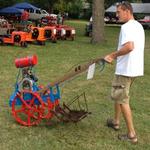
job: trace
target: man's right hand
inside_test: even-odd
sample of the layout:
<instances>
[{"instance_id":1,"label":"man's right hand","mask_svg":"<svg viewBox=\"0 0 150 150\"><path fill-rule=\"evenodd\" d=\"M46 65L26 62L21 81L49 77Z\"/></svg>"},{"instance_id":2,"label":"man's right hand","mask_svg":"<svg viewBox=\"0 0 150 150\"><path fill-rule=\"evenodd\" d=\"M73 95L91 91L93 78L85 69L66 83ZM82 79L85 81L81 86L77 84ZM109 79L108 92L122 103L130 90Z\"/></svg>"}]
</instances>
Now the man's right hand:
<instances>
[{"instance_id":1,"label":"man's right hand","mask_svg":"<svg viewBox=\"0 0 150 150\"><path fill-rule=\"evenodd\" d=\"M113 59L117 59L116 58L115 52L110 54L109 54L104 57L104 59L107 63L111 63L115 60Z\"/></svg>"}]
</instances>

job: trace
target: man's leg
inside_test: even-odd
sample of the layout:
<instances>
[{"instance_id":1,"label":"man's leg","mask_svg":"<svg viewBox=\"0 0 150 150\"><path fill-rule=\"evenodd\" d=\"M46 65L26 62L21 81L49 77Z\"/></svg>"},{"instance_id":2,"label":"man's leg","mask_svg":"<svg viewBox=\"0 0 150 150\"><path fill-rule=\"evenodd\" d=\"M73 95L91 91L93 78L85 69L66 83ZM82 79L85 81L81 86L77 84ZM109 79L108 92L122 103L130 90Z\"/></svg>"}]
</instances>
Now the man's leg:
<instances>
[{"instance_id":1,"label":"man's leg","mask_svg":"<svg viewBox=\"0 0 150 150\"><path fill-rule=\"evenodd\" d=\"M121 104L121 109L126 123L128 132L128 136L130 137L134 137L136 135L134 127L132 118L132 114L129 104Z\"/></svg>"},{"instance_id":2,"label":"man's leg","mask_svg":"<svg viewBox=\"0 0 150 150\"><path fill-rule=\"evenodd\" d=\"M116 125L117 123L119 127L120 121L121 112L121 108L120 104L116 103L114 105L115 114L114 115L114 122Z\"/></svg>"},{"instance_id":3,"label":"man's leg","mask_svg":"<svg viewBox=\"0 0 150 150\"><path fill-rule=\"evenodd\" d=\"M114 112L114 118L112 119L107 119L107 126L113 128L115 130L119 130L120 118L121 112L121 108L120 104L116 103L114 105L115 114Z\"/></svg>"}]
</instances>

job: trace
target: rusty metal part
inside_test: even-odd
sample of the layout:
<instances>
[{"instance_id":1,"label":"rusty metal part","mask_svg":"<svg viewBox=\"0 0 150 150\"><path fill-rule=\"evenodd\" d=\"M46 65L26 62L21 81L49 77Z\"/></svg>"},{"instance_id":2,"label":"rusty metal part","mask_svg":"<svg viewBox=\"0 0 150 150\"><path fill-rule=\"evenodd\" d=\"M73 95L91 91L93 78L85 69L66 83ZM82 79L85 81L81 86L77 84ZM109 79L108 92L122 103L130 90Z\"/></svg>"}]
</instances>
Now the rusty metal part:
<instances>
[{"instance_id":1,"label":"rusty metal part","mask_svg":"<svg viewBox=\"0 0 150 150\"><path fill-rule=\"evenodd\" d=\"M68 104L63 103L62 107L59 105L55 107L55 110L52 110L52 112L56 117L56 118L62 122L72 122L76 123L88 116L88 114L90 114L92 113L88 111L87 103L86 100L85 93L80 94L82 95L77 96ZM81 104L79 100L82 96L84 99L84 109L83 106L81 106ZM72 108L75 107L77 108Z\"/></svg>"}]
</instances>

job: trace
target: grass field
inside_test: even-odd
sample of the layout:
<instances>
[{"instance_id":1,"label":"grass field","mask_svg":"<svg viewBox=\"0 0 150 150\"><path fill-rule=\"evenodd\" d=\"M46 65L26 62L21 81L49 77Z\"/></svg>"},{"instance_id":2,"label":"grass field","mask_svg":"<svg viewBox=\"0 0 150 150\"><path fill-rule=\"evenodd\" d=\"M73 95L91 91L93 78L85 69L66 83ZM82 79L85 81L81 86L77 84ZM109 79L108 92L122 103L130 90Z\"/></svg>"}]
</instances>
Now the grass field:
<instances>
[{"instance_id":1,"label":"grass field","mask_svg":"<svg viewBox=\"0 0 150 150\"><path fill-rule=\"evenodd\" d=\"M89 111L93 113L77 124L69 123L60 123L54 118L48 121L42 121L38 126L30 127L25 127L17 124L11 114L11 109L8 104L10 96L14 89L14 85L18 71L14 64L15 58L36 54L38 57L38 63L35 67L36 74L39 79L39 84L45 85L68 72L68 70L75 65L84 63L91 59L101 56L103 56L116 49L119 31L119 27L105 27L105 42L102 44L98 44L94 45L90 44L90 38L84 36L84 29L86 22L84 21L68 21L67 23L76 28L77 35L76 36L75 41L59 41L55 44L48 42L47 41L46 46L29 45L28 48L22 48L15 46L0 46L0 150L135 150L148 150L150 146L150 89L149 85L150 73L150 31L146 31L145 62L145 76L137 79L131 90L131 105L133 113L135 128L139 138L139 142L137 145L133 145L127 142L118 141L117 136L120 133L126 133L125 121L122 119L121 129L117 132L107 128L105 124L107 118L111 117L113 114L113 102L109 99L110 87L114 72L115 63L112 65L106 65L104 70L101 73L98 66L96 72L92 80L86 80L86 72L61 86L61 103L68 101L78 94L85 92L86 94Z\"/></svg>"}]
</instances>

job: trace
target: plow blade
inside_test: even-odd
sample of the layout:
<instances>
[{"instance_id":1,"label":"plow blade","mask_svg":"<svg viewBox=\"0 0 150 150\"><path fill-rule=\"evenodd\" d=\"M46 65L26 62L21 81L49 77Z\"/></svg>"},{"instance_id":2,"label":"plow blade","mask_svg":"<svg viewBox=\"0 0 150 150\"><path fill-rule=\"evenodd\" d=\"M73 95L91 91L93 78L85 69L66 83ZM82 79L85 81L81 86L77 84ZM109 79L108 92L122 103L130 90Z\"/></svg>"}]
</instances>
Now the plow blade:
<instances>
[{"instance_id":1,"label":"plow blade","mask_svg":"<svg viewBox=\"0 0 150 150\"><path fill-rule=\"evenodd\" d=\"M88 114L91 114L91 112L88 112L88 109L86 100L85 93L83 93L79 96L77 96L70 102L72 103L66 104L64 103L62 107L59 105L54 108L56 109L51 112L57 117L57 119L63 122L72 122L76 123L88 116ZM84 104L80 102L81 96L84 100Z\"/></svg>"}]
</instances>

